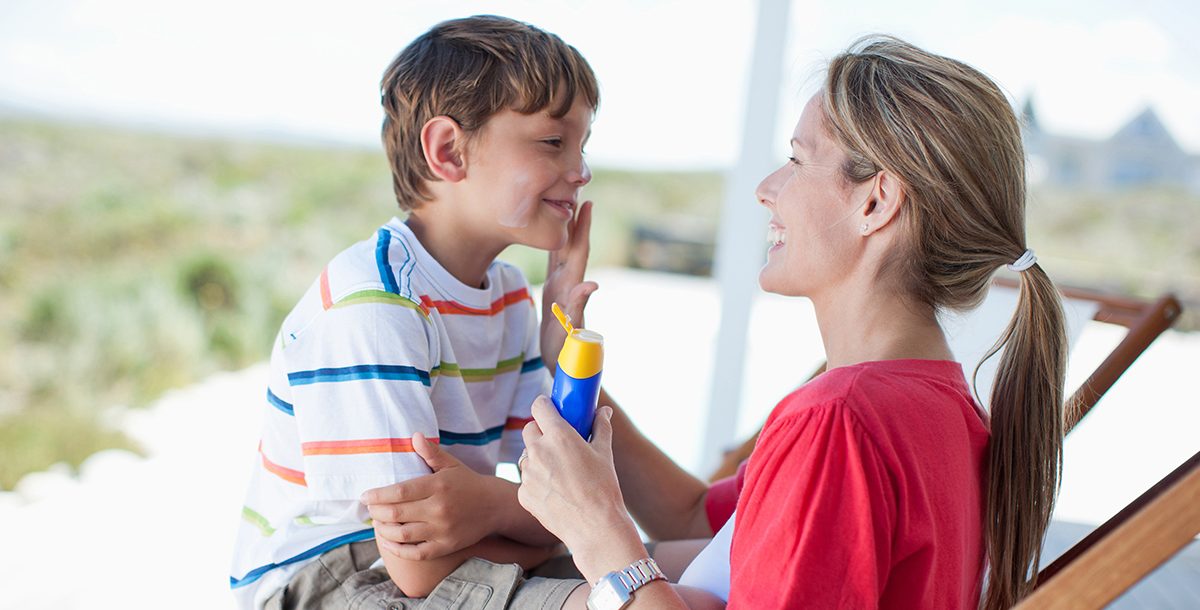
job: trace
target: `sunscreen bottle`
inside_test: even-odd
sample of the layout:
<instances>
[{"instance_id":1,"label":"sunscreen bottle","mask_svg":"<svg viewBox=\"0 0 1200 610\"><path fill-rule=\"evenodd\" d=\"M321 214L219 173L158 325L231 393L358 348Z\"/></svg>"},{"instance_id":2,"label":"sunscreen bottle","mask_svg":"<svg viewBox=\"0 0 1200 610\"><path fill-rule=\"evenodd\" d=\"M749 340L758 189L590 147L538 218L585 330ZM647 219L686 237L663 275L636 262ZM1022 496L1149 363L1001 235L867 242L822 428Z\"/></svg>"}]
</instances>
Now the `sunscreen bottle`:
<instances>
[{"instance_id":1,"label":"sunscreen bottle","mask_svg":"<svg viewBox=\"0 0 1200 610\"><path fill-rule=\"evenodd\" d=\"M568 334L558 357L551 398L560 413L586 440L590 438L598 398L603 361L603 336L593 331L573 327L569 319L555 302L552 306L553 313Z\"/></svg>"}]
</instances>

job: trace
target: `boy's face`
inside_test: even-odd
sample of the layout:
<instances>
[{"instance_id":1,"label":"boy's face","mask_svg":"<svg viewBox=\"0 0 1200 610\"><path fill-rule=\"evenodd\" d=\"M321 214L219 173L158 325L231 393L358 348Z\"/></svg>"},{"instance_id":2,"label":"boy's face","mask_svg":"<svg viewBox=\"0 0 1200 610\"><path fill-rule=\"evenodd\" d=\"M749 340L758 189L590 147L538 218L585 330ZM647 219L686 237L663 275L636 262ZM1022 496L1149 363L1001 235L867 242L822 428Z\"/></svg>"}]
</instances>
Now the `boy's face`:
<instances>
[{"instance_id":1,"label":"boy's face","mask_svg":"<svg viewBox=\"0 0 1200 610\"><path fill-rule=\"evenodd\" d=\"M507 243L517 243L545 250L558 250L566 244L567 226L579 204L578 196L581 188L591 180L591 173L583 156L583 149L588 139L593 112L584 100L577 98L569 112L557 120L544 111L526 115L506 108L492 116L467 145L465 185L470 193L467 200L472 218L485 219L487 226L477 225L482 230L495 229L494 237Z\"/></svg>"}]
</instances>

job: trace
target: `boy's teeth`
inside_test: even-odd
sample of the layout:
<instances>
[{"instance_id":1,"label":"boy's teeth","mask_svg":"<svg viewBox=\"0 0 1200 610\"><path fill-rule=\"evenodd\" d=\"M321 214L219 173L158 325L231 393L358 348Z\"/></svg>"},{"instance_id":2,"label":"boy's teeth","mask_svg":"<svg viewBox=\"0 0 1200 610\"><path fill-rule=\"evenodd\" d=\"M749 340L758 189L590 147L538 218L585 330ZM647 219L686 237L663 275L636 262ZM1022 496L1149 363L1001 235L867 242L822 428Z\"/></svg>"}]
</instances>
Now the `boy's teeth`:
<instances>
[{"instance_id":1,"label":"boy's teeth","mask_svg":"<svg viewBox=\"0 0 1200 610\"><path fill-rule=\"evenodd\" d=\"M786 243L786 232L780 228L772 226L769 226L767 234L767 241L773 245L778 245Z\"/></svg>"}]
</instances>

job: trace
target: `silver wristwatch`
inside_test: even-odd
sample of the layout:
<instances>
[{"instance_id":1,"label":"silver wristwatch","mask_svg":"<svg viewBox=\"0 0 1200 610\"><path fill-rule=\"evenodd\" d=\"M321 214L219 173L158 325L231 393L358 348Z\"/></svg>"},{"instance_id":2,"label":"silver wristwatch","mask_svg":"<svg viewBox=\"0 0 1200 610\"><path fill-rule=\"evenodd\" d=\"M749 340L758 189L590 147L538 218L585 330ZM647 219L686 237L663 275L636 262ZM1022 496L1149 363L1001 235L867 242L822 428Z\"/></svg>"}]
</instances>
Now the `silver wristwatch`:
<instances>
[{"instance_id":1,"label":"silver wristwatch","mask_svg":"<svg viewBox=\"0 0 1200 610\"><path fill-rule=\"evenodd\" d=\"M587 600L587 610L618 610L626 606L631 600L635 591L645 585L656 580L668 580L652 558L647 558L636 561L622 570L610 572L593 585Z\"/></svg>"}]
</instances>

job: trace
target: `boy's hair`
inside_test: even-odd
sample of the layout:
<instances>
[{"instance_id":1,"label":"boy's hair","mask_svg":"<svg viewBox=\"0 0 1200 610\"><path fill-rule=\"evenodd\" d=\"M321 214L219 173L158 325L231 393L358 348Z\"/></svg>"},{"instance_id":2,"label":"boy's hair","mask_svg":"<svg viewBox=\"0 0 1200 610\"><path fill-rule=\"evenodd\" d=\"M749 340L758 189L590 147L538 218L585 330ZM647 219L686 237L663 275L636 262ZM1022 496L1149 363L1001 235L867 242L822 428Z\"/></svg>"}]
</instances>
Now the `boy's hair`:
<instances>
[{"instance_id":1,"label":"boy's hair","mask_svg":"<svg viewBox=\"0 0 1200 610\"><path fill-rule=\"evenodd\" d=\"M382 137L392 174L395 193L401 210L411 210L431 198L423 182L437 180L426 165L420 138L422 128L431 118L444 115L454 119L469 136L484 126L494 114L506 108L526 114L547 110L555 118L564 117L580 94L594 110L599 104L598 84L588 63L575 48L563 42L559 37L528 24L498 16L482 15L442 22L410 43L389 65L380 84L384 114Z\"/></svg>"}]
</instances>

